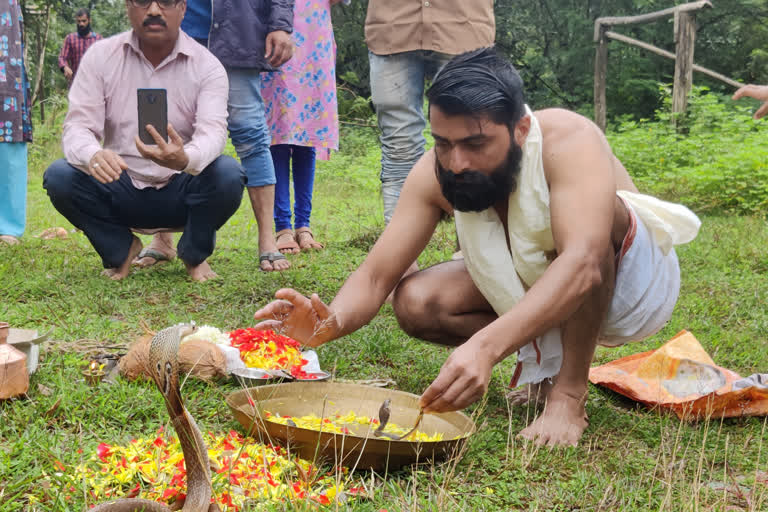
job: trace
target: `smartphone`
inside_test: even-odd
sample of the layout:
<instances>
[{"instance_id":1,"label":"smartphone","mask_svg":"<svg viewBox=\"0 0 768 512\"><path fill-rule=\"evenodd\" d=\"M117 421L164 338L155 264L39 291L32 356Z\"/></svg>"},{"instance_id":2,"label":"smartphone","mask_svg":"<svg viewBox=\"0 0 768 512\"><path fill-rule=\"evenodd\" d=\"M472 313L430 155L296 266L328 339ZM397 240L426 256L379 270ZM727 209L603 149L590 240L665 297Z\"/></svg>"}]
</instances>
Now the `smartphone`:
<instances>
[{"instance_id":1,"label":"smartphone","mask_svg":"<svg viewBox=\"0 0 768 512\"><path fill-rule=\"evenodd\" d=\"M156 144L150 133L145 129L146 125L152 125L166 142L168 141L167 127L168 123L167 106L167 93L166 89L150 89L138 88L137 93L138 116L139 138L143 143L152 145Z\"/></svg>"}]
</instances>

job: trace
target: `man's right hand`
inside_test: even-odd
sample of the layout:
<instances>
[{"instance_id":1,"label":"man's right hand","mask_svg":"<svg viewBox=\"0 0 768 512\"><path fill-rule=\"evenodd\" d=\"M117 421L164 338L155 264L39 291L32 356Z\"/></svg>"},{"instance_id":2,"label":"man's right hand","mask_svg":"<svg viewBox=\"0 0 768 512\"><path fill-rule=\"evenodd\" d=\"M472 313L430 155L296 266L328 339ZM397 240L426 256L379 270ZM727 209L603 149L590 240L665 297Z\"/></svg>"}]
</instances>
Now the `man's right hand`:
<instances>
[{"instance_id":1,"label":"man's right hand","mask_svg":"<svg viewBox=\"0 0 768 512\"><path fill-rule=\"evenodd\" d=\"M254 314L255 320L266 320L257 324L255 328L260 330L271 329L288 336L307 346L316 347L339 336L341 330L334 312L320 300L318 294L313 294L310 299L291 289L281 289L276 292L275 296L278 300L272 302Z\"/></svg>"},{"instance_id":2,"label":"man's right hand","mask_svg":"<svg viewBox=\"0 0 768 512\"><path fill-rule=\"evenodd\" d=\"M289 33L281 30L277 30L267 34L266 41L266 48L265 57L271 66L278 67L285 63L292 57L294 50L293 42Z\"/></svg>"},{"instance_id":3,"label":"man's right hand","mask_svg":"<svg viewBox=\"0 0 768 512\"><path fill-rule=\"evenodd\" d=\"M126 162L115 152L107 149L103 149L94 154L89 163L88 168L90 175L102 184L106 184L118 180L123 170L128 168Z\"/></svg>"},{"instance_id":4,"label":"man's right hand","mask_svg":"<svg viewBox=\"0 0 768 512\"><path fill-rule=\"evenodd\" d=\"M68 66L64 66L62 69L64 75L67 80L71 80L72 79L74 74L72 69Z\"/></svg>"},{"instance_id":5,"label":"man's right hand","mask_svg":"<svg viewBox=\"0 0 768 512\"><path fill-rule=\"evenodd\" d=\"M768 86L764 85L761 86L750 84L739 88L734 94L732 98L733 100L737 100L743 97L750 97L764 102L753 115L754 119L761 119L768 111Z\"/></svg>"}]
</instances>

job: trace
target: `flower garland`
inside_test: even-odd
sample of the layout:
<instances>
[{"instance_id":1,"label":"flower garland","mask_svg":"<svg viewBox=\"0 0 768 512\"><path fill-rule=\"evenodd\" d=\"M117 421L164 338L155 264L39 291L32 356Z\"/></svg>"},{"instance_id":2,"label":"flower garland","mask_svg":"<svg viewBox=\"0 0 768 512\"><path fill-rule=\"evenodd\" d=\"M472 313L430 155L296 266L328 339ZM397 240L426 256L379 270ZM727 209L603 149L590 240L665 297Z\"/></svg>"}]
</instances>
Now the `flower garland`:
<instances>
[{"instance_id":1,"label":"flower garland","mask_svg":"<svg viewBox=\"0 0 768 512\"><path fill-rule=\"evenodd\" d=\"M294 378L301 379L312 379L317 377L313 374L308 374L302 368L307 362L301 355L301 346L297 341L285 336L280 335L271 330L258 330L252 328L239 329L229 332L230 344L234 347L239 349L241 358L248 368L258 368L268 370L275 370L280 369L289 371Z\"/></svg>"},{"instance_id":2,"label":"flower garland","mask_svg":"<svg viewBox=\"0 0 768 512\"><path fill-rule=\"evenodd\" d=\"M264 411L264 416L268 421L288 426L290 420L293 426L312 430L340 434L353 434L365 437L372 437L372 433L380 422L367 416L359 416L350 410L346 415L336 414L329 417L320 418L314 414L299 417L295 417ZM444 437L442 433L438 432L432 435L416 430L403 440L414 442L433 442L442 441ZM383 431L397 436L401 436L408 432L411 428L403 428L389 421ZM367 429L360 429L358 425L366 425Z\"/></svg>"},{"instance_id":3,"label":"flower garland","mask_svg":"<svg viewBox=\"0 0 768 512\"><path fill-rule=\"evenodd\" d=\"M324 505L332 504L340 494L351 495L360 493L361 489L353 487L346 490L337 475L332 472L323 474L310 462L287 454L282 447L262 444L231 430L227 435L215 435L209 432L203 435L210 458L219 466L212 474L213 500L225 510L238 510L247 505L249 510L258 510L260 505L308 500ZM139 497L171 505L186 496L186 474L183 454L176 435L167 435L161 427L156 438L135 439L125 446L101 443L87 461L77 467L67 490L75 495L75 485L84 483L89 497L93 503L128 497ZM340 474L348 474L348 468L340 468ZM57 469L63 469L61 463L57 461Z\"/></svg>"}]
</instances>

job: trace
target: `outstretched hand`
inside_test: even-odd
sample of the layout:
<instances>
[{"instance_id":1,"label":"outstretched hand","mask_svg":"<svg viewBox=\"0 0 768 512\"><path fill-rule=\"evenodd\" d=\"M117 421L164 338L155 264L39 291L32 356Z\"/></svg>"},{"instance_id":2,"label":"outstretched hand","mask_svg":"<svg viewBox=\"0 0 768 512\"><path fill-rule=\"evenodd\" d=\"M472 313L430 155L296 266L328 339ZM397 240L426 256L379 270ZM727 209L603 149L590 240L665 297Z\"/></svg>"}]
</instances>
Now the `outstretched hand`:
<instances>
[{"instance_id":1,"label":"outstretched hand","mask_svg":"<svg viewBox=\"0 0 768 512\"><path fill-rule=\"evenodd\" d=\"M334 312L315 294L308 298L292 289L280 289L275 293L276 300L254 313L255 320L265 320L255 325L256 329L271 329L284 334L310 347L316 347L339 336L341 330Z\"/></svg>"},{"instance_id":2,"label":"outstretched hand","mask_svg":"<svg viewBox=\"0 0 768 512\"><path fill-rule=\"evenodd\" d=\"M488 387L493 365L468 341L454 350L443 365L438 376L422 395L420 399L420 406L427 412L447 412L463 409L482 398Z\"/></svg>"},{"instance_id":3,"label":"outstretched hand","mask_svg":"<svg viewBox=\"0 0 768 512\"><path fill-rule=\"evenodd\" d=\"M737 100L743 97L750 97L764 102L753 115L754 119L761 119L768 111L768 86L764 85L763 86L750 84L739 88L734 94L732 98L733 100Z\"/></svg>"}]
</instances>

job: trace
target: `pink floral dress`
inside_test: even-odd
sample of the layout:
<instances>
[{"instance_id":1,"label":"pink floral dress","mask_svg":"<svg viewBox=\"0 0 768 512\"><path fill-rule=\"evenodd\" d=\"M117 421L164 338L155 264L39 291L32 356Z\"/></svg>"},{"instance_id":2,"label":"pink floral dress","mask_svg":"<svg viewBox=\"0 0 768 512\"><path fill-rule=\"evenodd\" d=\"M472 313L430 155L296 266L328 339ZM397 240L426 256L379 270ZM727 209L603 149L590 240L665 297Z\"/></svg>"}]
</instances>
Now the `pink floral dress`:
<instances>
[{"instance_id":1,"label":"pink floral dress","mask_svg":"<svg viewBox=\"0 0 768 512\"><path fill-rule=\"evenodd\" d=\"M337 150L339 135L337 105L335 64L336 48L331 20L329 0L296 0L292 38L295 45L294 56L276 72L262 74L261 89L266 108L267 123L271 131L272 145L289 144L315 147L317 159L328 160L331 150Z\"/></svg>"}]
</instances>

